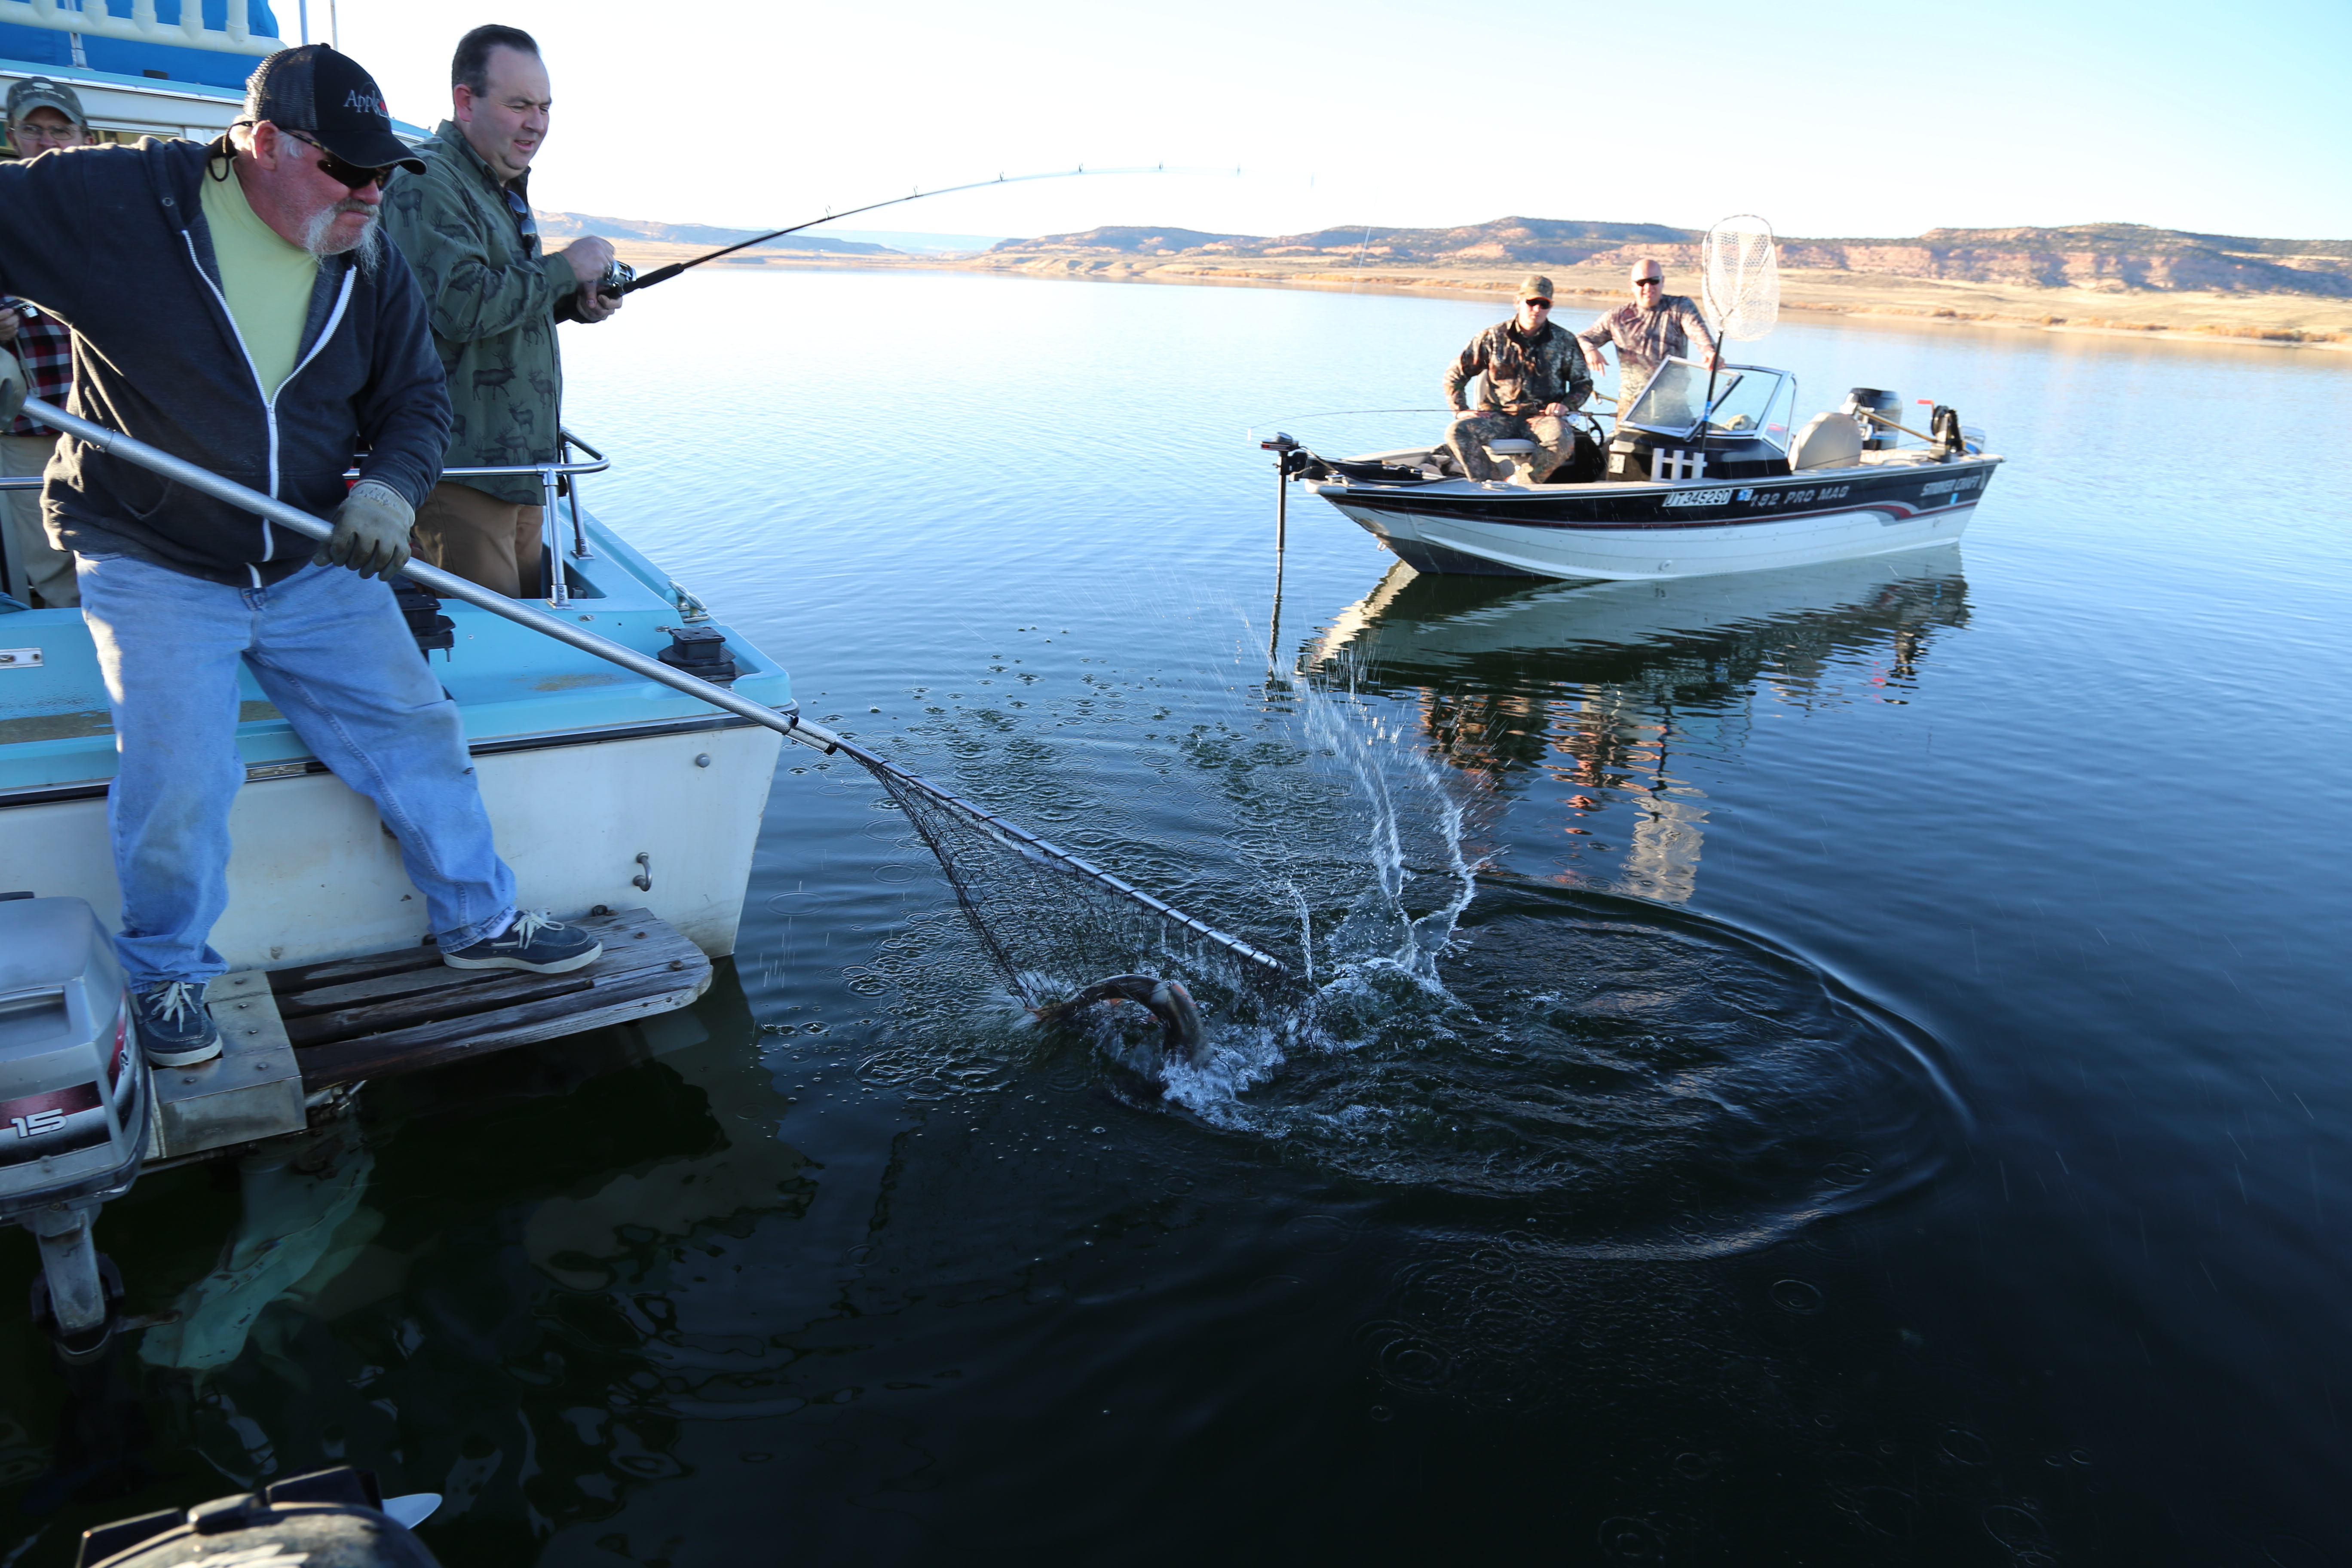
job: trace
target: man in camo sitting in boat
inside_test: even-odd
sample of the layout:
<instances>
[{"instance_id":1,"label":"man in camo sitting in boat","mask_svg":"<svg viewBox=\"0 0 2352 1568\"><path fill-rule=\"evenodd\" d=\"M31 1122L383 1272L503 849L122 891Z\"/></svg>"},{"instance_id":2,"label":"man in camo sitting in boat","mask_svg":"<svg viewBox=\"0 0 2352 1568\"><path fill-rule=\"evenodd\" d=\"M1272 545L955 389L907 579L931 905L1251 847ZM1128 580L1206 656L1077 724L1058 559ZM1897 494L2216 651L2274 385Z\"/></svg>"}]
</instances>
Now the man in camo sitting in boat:
<instances>
[{"instance_id":1,"label":"man in camo sitting in boat","mask_svg":"<svg viewBox=\"0 0 2352 1568\"><path fill-rule=\"evenodd\" d=\"M207 940L226 905L231 805L246 774L236 743L240 660L312 753L373 804L424 900L445 963L463 969L576 970L602 951L586 932L516 910L513 876L497 855L456 706L428 670L384 580L406 562L413 510L433 485L449 427L448 400L415 282L376 226L383 184L394 165L413 164L367 72L337 51L314 44L272 53L253 74L240 122L216 143L151 141L0 166L0 287L72 323L77 360L69 410L333 521L324 547L68 437L47 473L44 513L53 544L74 552L80 599L107 688L120 760L108 810L123 913L116 944L132 988L137 1031L150 1062L180 1067L220 1053L202 988L227 966ZM361 475L348 491L342 474L358 450Z\"/></svg>"},{"instance_id":2,"label":"man in camo sitting in boat","mask_svg":"<svg viewBox=\"0 0 2352 1568\"><path fill-rule=\"evenodd\" d=\"M1445 396L1455 418L1446 439L1467 478L1486 481L1496 477L1486 444L1506 438L1534 440L1539 447L1528 464L1528 479L1539 484L1573 458L1575 434L1566 416L1583 405L1592 388L1576 337L1550 321L1552 286L1549 278L1532 274L1520 281L1518 309L1513 317L1478 332L1445 374ZM1473 377L1484 377L1476 405L1465 405L1465 389Z\"/></svg>"},{"instance_id":3,"label":"man in camo sitting in boat","mask_svg":"<svg viewBox=\"0 0 2352 1568\"><path fill-rule=\"evenodd\" d=\"M1688 297L1664 293L1662 266L1653 258L1635 263L1630 276L1633 301L1604 315L1578 335L1591 374L1598 375L1607 369L1600 350L1610 343L1616 347L1620 374L1617 411L1622 420L1661 364L1670 358L1687 358L1693 337L1706 347L1705 364L1716 368L1716 344L1697 305Z\"/></svg>"},{"instance_id":4,"label":"man in camo sitting in boat","mask_svg":"<svg viewBox=\"0 0 2352 1568\"><path fill-rule=\"evenodd\" d=\"M452 62L452 114L422 148L423 175L395 183L384 204L385 227L415 268L455 405L448 467L511 467L551 461L558 458L562 385L557 322L601 323L620 309L621 297L598 290L614 252L603 237L584 237L558 251L542 252L528 194L530 164L547 136L552 102L550 77L533 37L518 28L493 25L474 28L458 41ZM438 483L419 510L415 544L426 561L504 595L533 598L542 594L542 488L536 476L480 476Z\"/></svg>"}]
</instances>

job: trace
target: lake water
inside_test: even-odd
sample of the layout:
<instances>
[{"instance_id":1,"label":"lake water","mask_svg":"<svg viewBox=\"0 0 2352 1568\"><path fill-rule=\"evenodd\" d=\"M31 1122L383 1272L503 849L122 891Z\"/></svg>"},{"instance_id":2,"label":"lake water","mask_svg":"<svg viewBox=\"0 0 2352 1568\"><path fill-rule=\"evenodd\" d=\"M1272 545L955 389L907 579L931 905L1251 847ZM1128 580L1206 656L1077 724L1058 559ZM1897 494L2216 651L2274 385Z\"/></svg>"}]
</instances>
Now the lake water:
<instances>
[{"instance_id":1,"label":"lake water","mask_svg":"<svg viewBox=\"0 0 2352 1568\"><path fill-rule=\"evenodd\" d=\"M1959 548L1766 576L1594 588L1409 575L1322 502L1294 495L1276 636L1269 429L1341 453L1429 437L1436 416L1307 416L1433 405L1440 370L1492 307L1390 297L816 271L687 279L568 341L572 425L619 459L590 502L793 671L805 710L1303 965L1321 991L1288 1033L1227 1027L1165 1099L1078 1040L1016 1026L922 847L859 770L795 749L774 788L736 963L692 1014L378 1087L352 1141L293 1167L190 1169L144 1180L102 1225L139 1311L210 1289L212 1320L68 1384L14 1313L0 1332L0 1567L68 1562L74 1531L342 1459L450 1500L425 1533L446 1563L1528 1562L1702 1564L2327 1564L2352 1554L2343 1310L2352 1194L2344 854L2352 706L2347 363L2331 356L2012 332L1786 324L1755 356L1797 372L1804 415L1863 384L1956 405L2009 458ZM0 1248L0 1295L27 1289L32 1248Z\"/></svg>"}]
</instances>

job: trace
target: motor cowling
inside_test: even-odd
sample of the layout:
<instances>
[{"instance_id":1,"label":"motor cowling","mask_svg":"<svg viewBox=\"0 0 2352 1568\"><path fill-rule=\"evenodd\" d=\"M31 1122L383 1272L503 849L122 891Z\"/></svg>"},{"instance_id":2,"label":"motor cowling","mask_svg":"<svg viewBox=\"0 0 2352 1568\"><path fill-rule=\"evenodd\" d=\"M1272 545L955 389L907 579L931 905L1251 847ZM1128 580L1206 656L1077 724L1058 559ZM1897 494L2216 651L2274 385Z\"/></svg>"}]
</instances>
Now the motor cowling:
<instances>
[{"instance_id":1,"label":"motor cowling","mask_svg":"<svg viewBox=\"0 0 2352 1568\"><path fill-rule=\"evenodd\" d=\"M1856 386L1850 391L1839 412L1856 418L1863 427L1864 450L1885 450L1893 448L1898 444L1899 435L1893 423L1900 419L1903 410L1899 396L1891 391Z\"/></svg>"},{"instance_id":2,"label":"motor cowling","mask_svg":"<svg viewBox=\"0 0 2352 1568\"><path fill-rule=\"evenodd\" d=\"M82 899L16 896L0 900L0 1220L17 1219L30 1210L56 1203L108 1195L133 1179L146 1145L145 1072L131 1021L125 983L109 934Z\"/></svg>"}]
</instances>

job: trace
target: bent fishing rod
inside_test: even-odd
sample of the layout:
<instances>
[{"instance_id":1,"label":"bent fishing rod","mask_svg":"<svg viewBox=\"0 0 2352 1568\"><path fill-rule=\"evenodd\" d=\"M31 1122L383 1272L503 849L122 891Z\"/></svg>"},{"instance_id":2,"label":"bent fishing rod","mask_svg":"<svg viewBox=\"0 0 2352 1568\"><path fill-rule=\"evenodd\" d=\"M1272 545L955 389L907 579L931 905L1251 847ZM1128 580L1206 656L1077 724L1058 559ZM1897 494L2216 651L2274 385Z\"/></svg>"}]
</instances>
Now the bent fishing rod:
<instances>
[{"instance_id":1,"label":"bent fishing rod","mask_svg":"<svg viewBox=\"0 0 2352 1568\"><path fill-rule=\"evenodd\" d=\"M556 616L422 562L411 560L400 573L434 595L453 598L564 643L790 739L828 752L844 752L870 771L886 774L978 820L1030 853L1112 890L1208 941L1276 982L1287 977L1281 962L966 799L896 765L848 739L801 718L796 710L774 710ZM333 525L275 498L269 497L143 442L68 413L37 398L26 397L21 410L37 423L73 437L106 453L318 542L330 540Z\"/></svg>"},{"instance_id":2,"label":"bent fishing rod","mask_svg":"<svg viewBox=\"0 0 2352 1568\"><path fill-rule=\"evenodd\" d=\"M1076 168L1013 176L1000 174L994 178L931 190L917 190L911 194L824 216L751 238L688 260L673 263L642 275L629 274L621 280L617 289L604 288L600 292L627 294L671 279L687 270L743 250L823 224L929 197L1021 183L1074 177L1137 174L1223 174L1222 170L1171 168L1159 165L1090 170L1082 165ZM1236 167L1232 173L1238 177L1242 170Z\"/></svg>"}]
</instances>

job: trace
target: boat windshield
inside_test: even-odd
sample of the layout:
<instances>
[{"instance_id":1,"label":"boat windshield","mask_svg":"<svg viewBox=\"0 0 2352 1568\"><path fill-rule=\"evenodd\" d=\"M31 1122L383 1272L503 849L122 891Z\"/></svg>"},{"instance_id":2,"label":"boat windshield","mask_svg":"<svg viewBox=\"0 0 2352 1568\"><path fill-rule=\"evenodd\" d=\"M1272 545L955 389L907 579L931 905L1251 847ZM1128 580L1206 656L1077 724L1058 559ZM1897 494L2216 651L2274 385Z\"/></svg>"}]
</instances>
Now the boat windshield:
<instances>
[{"instance_id":1,"label":"boat windshield","mask_svg":"<svg viewBox=\"0 0 2352 1568\"><path fill-rule=\"evenodd\" d=\"M1786 423L1774 424L1775 414L1786 379L1780 372L1763 367L1727 365L1712 374L1713 405L1708 405L1710 373L1703 364L1675 358L1664 363L1620 424L1656 433L1688 437L1702 434L1751 436L1786 446Z\"/></svg>"}]
</instances>

